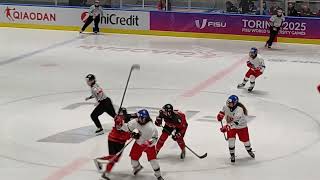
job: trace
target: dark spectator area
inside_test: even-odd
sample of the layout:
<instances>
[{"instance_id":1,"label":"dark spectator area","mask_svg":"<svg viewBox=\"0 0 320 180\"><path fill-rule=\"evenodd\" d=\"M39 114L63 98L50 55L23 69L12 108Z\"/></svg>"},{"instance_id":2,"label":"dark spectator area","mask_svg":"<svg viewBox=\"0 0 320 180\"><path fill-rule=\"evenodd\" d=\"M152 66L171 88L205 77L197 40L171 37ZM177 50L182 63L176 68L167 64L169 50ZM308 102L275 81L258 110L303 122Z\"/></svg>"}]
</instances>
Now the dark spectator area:
<instances>
[{"instance_id":1,"label":"dark spectator area","mask_svg":"<svg viewBox=\"0 0 320 180\"><path fill-rule=\"evenodd\" d=\"M303 0L299 1L289 0L100 0L100 4L105 8L121 9L138 10L142 9L147 10L172 11L176 11L216 13L248 14L257 15L273 15L278 8L282 8L287 16L314 17L320 17L320 0ZM37 4L59 6L79 6L86 7L92 5L94 0L2 0L1 3L33 4Z\"/></svg>"}]
</instances>

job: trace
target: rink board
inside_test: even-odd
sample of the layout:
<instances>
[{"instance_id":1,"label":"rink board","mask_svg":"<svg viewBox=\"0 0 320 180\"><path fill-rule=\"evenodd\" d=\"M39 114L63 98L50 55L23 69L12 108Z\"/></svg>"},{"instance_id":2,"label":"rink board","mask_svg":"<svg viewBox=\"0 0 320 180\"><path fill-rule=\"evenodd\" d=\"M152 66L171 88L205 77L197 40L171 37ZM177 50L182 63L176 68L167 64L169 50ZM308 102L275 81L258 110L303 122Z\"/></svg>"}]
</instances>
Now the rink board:
<instances>
[{"instance_id":1,"label":"rink board","mask_svg":"<svg viewBox=\"0 0 320 180\"><path fill-rule=\"evenodd\" d=\"M104 15L101 19L100 31L106 33L140 34L145 35L171 36L180 37L203 38L257 41L264 41L268 38L269 30L268 19L271 18L266 16L232 15L216 14L194 13L166 12L150 11L152 12L140 11L105 10ZM78 31L88 16L87 9L83 8L60 7L7 5L2 4L0 7L0 26L3 27L29 28L42 29L63 30ZM286 19L282 29L279 34L277 41L282 42L312 44L320 44L320 32L317 27L320 27L320 18L299 18L291 17ZM93 31L90 26L86 31Z\"/></svg>"}]
</instances>

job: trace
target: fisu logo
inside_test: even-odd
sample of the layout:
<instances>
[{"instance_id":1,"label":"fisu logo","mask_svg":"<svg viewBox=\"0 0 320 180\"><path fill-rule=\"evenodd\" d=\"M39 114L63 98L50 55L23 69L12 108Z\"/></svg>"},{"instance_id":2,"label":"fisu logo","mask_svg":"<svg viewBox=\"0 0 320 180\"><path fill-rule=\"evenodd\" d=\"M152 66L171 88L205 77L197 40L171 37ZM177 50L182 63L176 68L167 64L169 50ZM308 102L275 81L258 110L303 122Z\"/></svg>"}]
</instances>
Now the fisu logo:
<instances>
[{"instance_id":1,"label":"fisu logo","mask_svg":"<svg viewBox=\"0 0 320 180\"><path fill-rule=\"evenodd\" d=\"M203 19L201 25L200 24L200 20L196 20L195 23L197 28L201 29L205 28L205 27L207 23L207 19Z\"/></svg>"},{"instance_id":2,"label":"fisu logo","mask_svg":"<svg viewBox=\"0 0 320 180\"><path fill-rule=\"evenodd\" d=\"M202 20L196 20L195 23L197 28L200 29L204 29L206 27L210 27L223 28L227 27L227 26L226 22L212 21L207 20L209 19L204 19Z\"/></svg>"}]
</instances>

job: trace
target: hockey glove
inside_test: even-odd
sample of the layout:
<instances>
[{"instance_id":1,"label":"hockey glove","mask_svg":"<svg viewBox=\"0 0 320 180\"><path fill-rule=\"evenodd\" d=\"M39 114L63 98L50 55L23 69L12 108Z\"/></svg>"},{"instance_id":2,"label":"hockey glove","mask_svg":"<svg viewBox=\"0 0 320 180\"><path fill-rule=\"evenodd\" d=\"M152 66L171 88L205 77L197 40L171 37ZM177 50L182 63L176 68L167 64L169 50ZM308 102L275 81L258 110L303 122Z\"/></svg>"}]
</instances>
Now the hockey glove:
<instances>
[{"instance_id":1,"label":"hockey glove","mask_svg":"<svg viewBox=\"0 0 320 180\"><path fill-rule=\"evenodd\" d=\"M161 119L158 115L158 117L156 117L155 125L159 127L162 125L162 117Z\"/></svg>"},{"instance_id":2,"label":"hockey glove","mask_svg":"<svg viewBox=\"0 0 320 180\"><path fill-rule=\"evenodd\" d=\"M217 114L217 119L218 121L222 121L225 115L225 113L221 111L220 111L218 115Z\"/></svg>"},{"instance_id":3,"label":"hockey glove","mask_svg":"<svg viewBox=\"0 0 320 180\"><path fill-rule=\"evenodd\" d=\"M132 132L131 135L133 139L139 139L141 135L139 132Z\"/></svg>"},{"instance_id":4,"label":"hockey glove","mask_svg":"<svg viewBox=\"0 0 320 180\"><path fill-rule=\"evenodd\" d=\"M254 69L254 68L253 64L249 61L247 61L247 65L250 69Z\"/></svg>"},{"instance_id":5,"label":"hockey glove","mask_svg":"<svg viewBox=\"0 0 320 180\"><path fill-rule=\"evenodd\" d=\"M230 126L228 125L226 125L222 127L221 126L220 130L223 134L224 133L230 130Z\"/></svg>"}]
</instances>

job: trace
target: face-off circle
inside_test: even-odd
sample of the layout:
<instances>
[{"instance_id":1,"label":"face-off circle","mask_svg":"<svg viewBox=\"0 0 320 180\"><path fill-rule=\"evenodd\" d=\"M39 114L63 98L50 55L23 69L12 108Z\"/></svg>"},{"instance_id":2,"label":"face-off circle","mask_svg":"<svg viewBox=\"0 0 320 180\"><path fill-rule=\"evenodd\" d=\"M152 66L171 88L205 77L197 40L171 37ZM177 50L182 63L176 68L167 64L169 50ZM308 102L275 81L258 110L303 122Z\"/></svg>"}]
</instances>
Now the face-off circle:
<instances>
[{"instance_id":1,"label":"face-off circle","mask_svg":"<svg viewBox=\"0 0 320 180\"><path fill-rule=\"evenodd\" d=\"M26 162L44 164L51 166L63 166L67 162L79 157L95 157L106 151L105 149L107 143L105 135L86 139L80 142L74 142L68 140L90 135L91 131L86 131L84 127L94 126L90 119L90 114L94 107L92 103L78 101L80 97L85 97L88 91L78 91L31 97L0 105L5 111L3 118L8 119L5 123L9 127L14 127L18 133L12 134L13 143L9 140L5 143L12 148L20 148L27 145L17 158L14 152L5 154L0 151L3 156L12 157ZM237 140L236 153L241 162L246 165L267 162L290 157L298 152L312 147L313 143L319 139L319 124L309 115L293 108L279 103L256 98L239 96L240 101L246 106L251 117L248 124L253 147L257 152L257 160L245 160L248 156L242 144ZM220 169L229 168L227 144L219 131L220 125L216 120L215 116L225 104L228 94L221 92L202 92L192 98L187 98L171 104L176 108L187 113L189 126L185 138L187 144L199 153L208 152L208 157L200 160L188 153L185 161L180 165L179 155L180 150L174 141L168 140L158 155L163 171L169 173L209 171ZM148 109L153 120L164 104L171 103L173 98L181 94L184 90L172 89L154 89L134 88L128 90L124 105L130 113L143 108ZM125 164L131 164L128 156L129 148L124 155L116 171L125 172L130 171ZM106 91L115 104L121 99L122 90L111 89ZM108 130L113 126L113 121L106 115L102 115L100 120ZM54 136L66 141L61 143L46 141L39 142L39 140ZM290 134L294 141L283 143L284 134ZM20 115L9 116L17 108L24 108ZM81 170L88 171L94 169L87 167ZM48 153L55 158L47 158ZM25 130L27 124L32 127ZM196 160L198 166L193 166Z\"/></svg>"}]
</instances>

